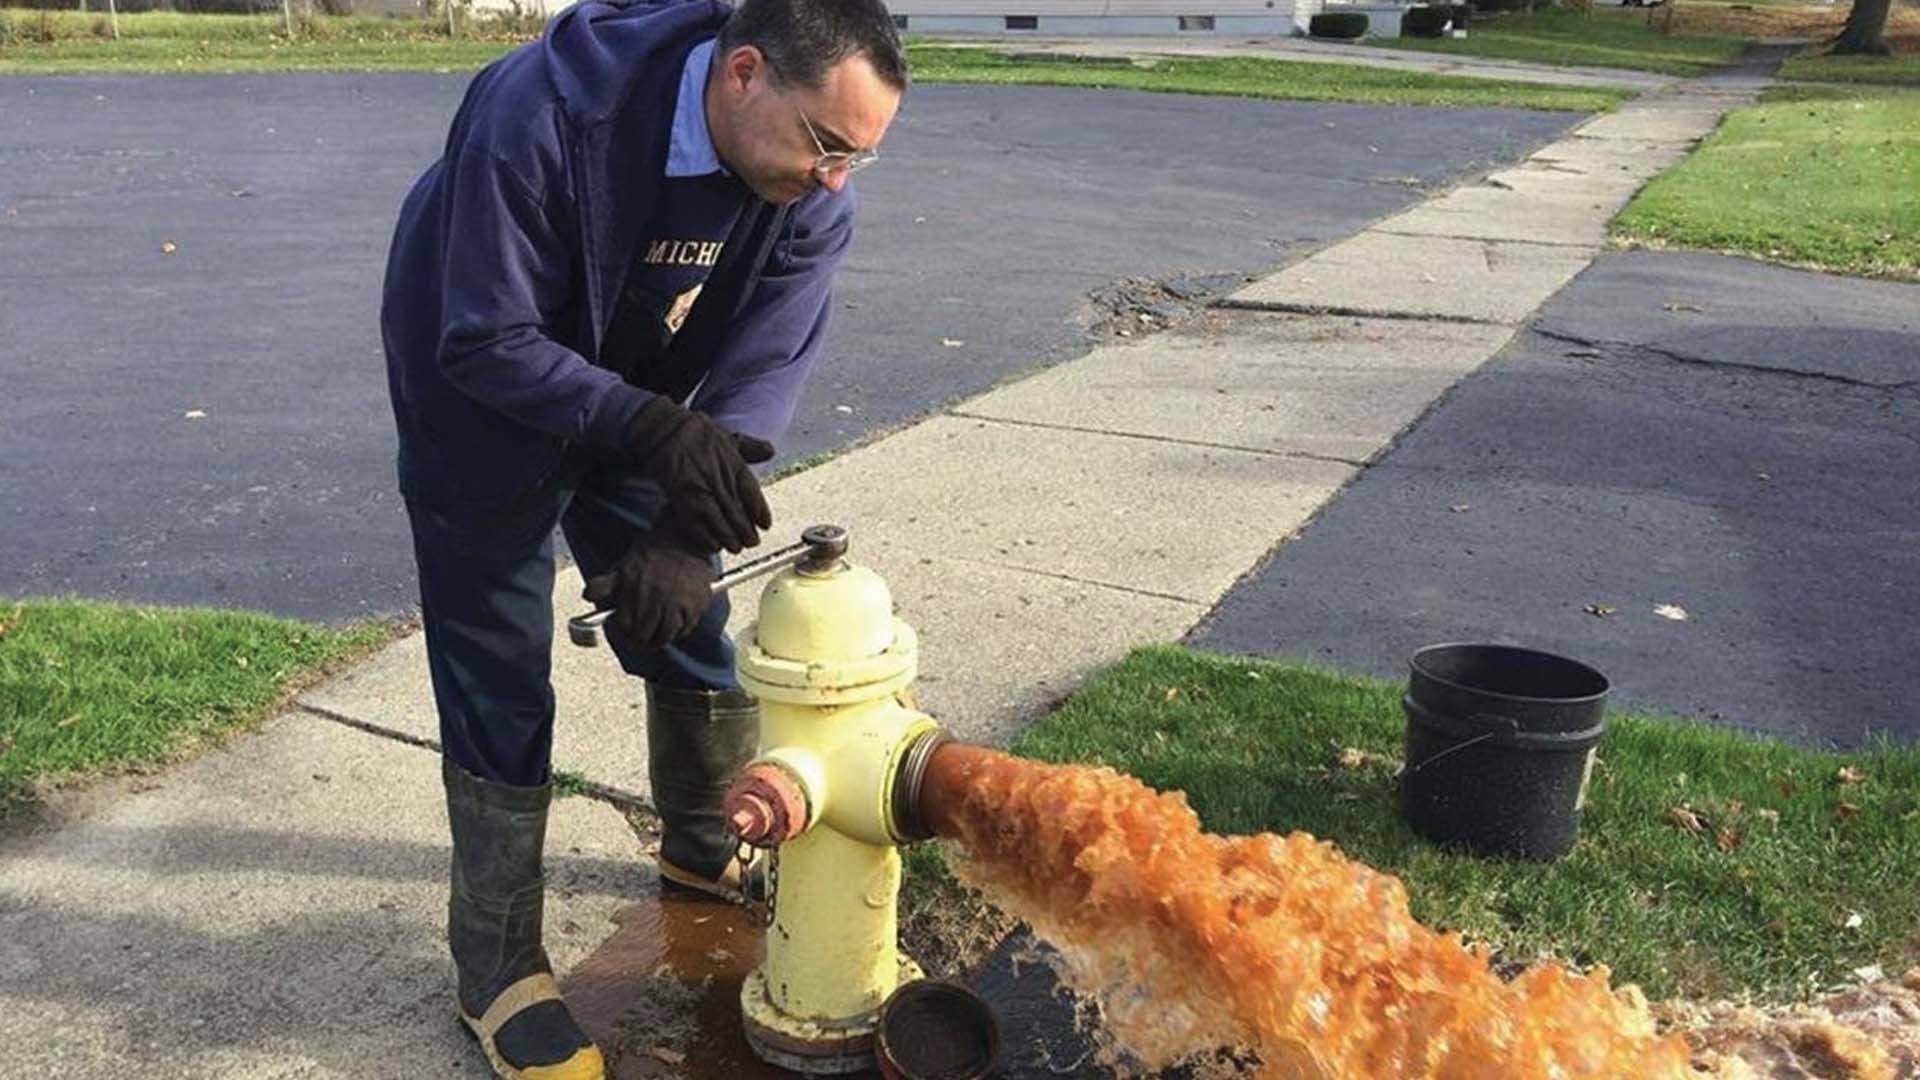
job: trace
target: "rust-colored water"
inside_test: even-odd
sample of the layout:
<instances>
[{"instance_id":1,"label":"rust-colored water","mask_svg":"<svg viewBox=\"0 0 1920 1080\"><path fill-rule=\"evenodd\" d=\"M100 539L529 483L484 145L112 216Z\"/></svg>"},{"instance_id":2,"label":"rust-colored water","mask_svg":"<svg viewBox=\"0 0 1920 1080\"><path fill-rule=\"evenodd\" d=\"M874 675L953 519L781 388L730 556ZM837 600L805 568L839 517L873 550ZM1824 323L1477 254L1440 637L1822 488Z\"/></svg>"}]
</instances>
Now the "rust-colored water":
<instances>
[{"instance_id":1,"label":"rust-colored water","mask_svg":"<svg viewBox=\"0 0 1920 1080\"><path fill-rule=\"evenodd\" d=\"M760 958L761 930L740 907L723 903L648 895L616 916L620 929L565 977L561 988L576 1019L607 1055L609 1080L791 1080L794 1074L761 1062L744 1039L740 1006L741 983ZM878 1078L877 1071L852 1077Z\"/></svg>"},{"instance_id":2,"label":"rust-colored water","mask_svg":"<svg viewBox=\"0 0 1920 1080\"><path fill-rule=\"evenodd\" d=\"M1414 921L1400 880L1357 863L1305 833L1227 838L1205 833L1181 793L1160 794L1113 770L1039 764L969 747L952 747L935 756L923 804L936 830L961 848L960 874L1063 951L1069 983L1100 1001L1106 1029L1148 1067L1159 1068L1192 1053L1237 1046L1257 1055L1263 1078L1657 1078L1693 1076L1684 1042L1659 1035L1637 991L1613 991L1603 970L1586 976L1546 963L1505 982L1490 972L1486 954Z\"/></svg>"}]
</instances>

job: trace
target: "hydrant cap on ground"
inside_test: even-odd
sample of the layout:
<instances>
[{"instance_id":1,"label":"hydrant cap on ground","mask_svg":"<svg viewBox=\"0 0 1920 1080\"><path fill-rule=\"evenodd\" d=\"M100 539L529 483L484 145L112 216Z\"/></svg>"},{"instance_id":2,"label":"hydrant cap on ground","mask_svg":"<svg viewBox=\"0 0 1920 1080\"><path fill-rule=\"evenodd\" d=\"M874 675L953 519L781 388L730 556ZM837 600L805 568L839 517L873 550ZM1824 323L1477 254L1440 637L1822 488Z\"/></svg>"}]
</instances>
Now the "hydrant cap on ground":
<instances>
[{"instance_id":1,"label":"hydrant cap on ground","mask_svg":"<svg viewBox=\"0 0 1920 1080\"><path fill-rule=\"evenodd\" d=\"M911 629L894 617L891 593L883 580L872 570L840 561L824 571L788 570L775 577L762 594L759 618L742 640L738 668L744 687L762 697L814 704L848 703L888 693L913 680L917 663L917 640Z\"/></svg>"}]
</instances>

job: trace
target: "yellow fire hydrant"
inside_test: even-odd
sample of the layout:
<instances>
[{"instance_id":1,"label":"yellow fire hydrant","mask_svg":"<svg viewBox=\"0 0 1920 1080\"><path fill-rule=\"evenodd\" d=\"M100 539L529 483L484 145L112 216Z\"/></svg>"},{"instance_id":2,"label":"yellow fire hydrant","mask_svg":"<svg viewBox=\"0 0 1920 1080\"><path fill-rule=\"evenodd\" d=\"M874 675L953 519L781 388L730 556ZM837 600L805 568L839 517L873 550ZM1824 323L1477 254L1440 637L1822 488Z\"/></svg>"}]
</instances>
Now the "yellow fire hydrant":
<instances>
[{"instance_id":1,"label":"yellow fire hydrant","mask_svg":"<svg viewBox=\"0 0 1920 1080\"><path fill-rule=\"evenodd\" d=\"M934 720L901 701L917 670L917 640L912 628L894 616L890 591L877 573L846 561L844 530L809 530L814 552L773 579L763 591L758 619L740 638L739 682L761 702L760 755L736 778L727 795L727 811L743 842L773 849L772 911L764 959L743 984L741 999L747 1038L762 1060L812 1075L844 1073L872 1067L877 1011L896 986L921 974L898 949L897 897L901 878L900 845L929 836L918 819L918 789L928 758L946 738ZM838 546L818 543L823 534L838 537Z\"/></svg>"}]
</instances>

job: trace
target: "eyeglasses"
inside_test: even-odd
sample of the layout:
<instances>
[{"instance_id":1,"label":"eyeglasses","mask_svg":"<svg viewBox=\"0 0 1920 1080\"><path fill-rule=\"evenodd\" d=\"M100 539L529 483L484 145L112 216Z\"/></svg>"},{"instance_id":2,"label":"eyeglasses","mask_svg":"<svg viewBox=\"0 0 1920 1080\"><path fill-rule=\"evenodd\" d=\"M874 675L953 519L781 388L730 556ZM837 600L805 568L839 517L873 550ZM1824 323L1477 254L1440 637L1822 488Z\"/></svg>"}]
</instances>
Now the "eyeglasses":
<instances>
[{"instance_id":1,"label":"eyeglasses","mask_svg":"<svg viewBox=\"0 0 1920 1080\"><path fill-rule=\"evenodd\" d=\"M824 146L816 129L804 111L795 106L815 147L818 154L810 170L823 176L842 171L852 173L873 164L879 157L878 150L864 149L848 151L828 151Z\"/></svg>"}]
</instances>

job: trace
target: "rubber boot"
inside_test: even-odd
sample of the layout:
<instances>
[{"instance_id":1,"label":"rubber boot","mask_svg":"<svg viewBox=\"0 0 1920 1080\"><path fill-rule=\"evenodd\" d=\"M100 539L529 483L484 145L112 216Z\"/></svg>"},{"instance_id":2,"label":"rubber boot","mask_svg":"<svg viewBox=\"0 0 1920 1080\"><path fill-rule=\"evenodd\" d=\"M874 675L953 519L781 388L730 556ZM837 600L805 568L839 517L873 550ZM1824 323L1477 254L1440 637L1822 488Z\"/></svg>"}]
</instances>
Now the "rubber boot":
<instances>
[{"instance_id":1,"label":"rubber boot","mask_svg":"<svg viewBox=\"0 0 1920 1080\"><path fill-rule=\"evenodd\" d=\"M764 892L764 874L751 867L744 883L734 859L739 843L723 812L723 798L729 782L754 757L759 737L758 700L742 690L700 691L669 688L649 682L646 688L650 778L654 802L663 824L659 862L664 892L684 894L691 891L737 901L743 892L758 900Z\"/></svg>"},{"instance_id":2,"label":"rubber boot","mask_svg":"<svg viewBox=\"0 0 1920 1080\"><path fill-rule=\"evenodd\" d=\"M459 1009L463 1024L476 1036L497 1074L510 1080L605 1080L603 1056L574 1021L560 998L542 942L544 891L542 856L552 786L520 787L483 780L443 760L453 851L448 937L457 970Z\"/></svg>"}]
</instances>

